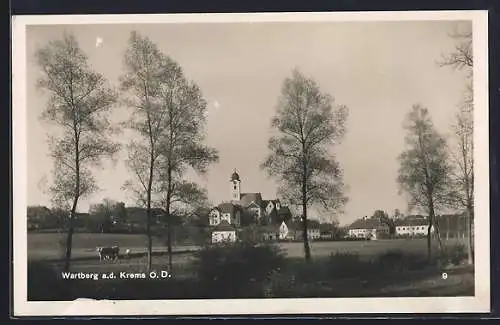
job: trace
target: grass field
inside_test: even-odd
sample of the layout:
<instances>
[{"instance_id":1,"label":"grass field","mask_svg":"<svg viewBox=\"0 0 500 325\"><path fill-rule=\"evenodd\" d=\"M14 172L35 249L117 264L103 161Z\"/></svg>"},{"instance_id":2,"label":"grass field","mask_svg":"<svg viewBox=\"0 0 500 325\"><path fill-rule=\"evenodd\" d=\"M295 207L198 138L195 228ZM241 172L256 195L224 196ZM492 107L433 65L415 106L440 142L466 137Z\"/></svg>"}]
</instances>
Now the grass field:
<instances>
[{"instance_id":1,"label":"grass field","mask_svg":"<svg viewBox=\"0 0 500 325\"><path fill-rule=\"evenodd\" d=\"M323 241L313 242L310 243L312 257L318 257L327 256L331 254L344 253L348 253L357 254L361 257L367 258L371 256L378 255L391 250L398 249L410 253L417 253L426 254L427 250L427 244L426 239L418 239L408 240L402 239L400 240L388 240L366 241L341 241L327 242ZM281 243L281 247L286 251L288 257L300 257L304 256L304 252L303 243L299 242ZM447 241L443 241L443 245L454 245L459 243L466 244L465 239L451 239ZM437 248L437 243L433 241L434 248Z\"/></svg>"},{"instance_id":2,"label":"grass field","mask_svg":"<svg viewBox=\"0 0 500 325\"><path fill-rule=\"evenodd\" d=\"M363 257L367 257L379 254L394 249L399 249L407 252L418 253L426 253L427 247L426 239L403 240L354 241L343 241L327 242L323 241L311 242L311 252L313 257L327 256L331 254L342 253L356 253ZM111 246L116 245L124 250L128 248L135 252L146 252L147 241L147 237L143 235L131 234L92 234L76 233L73 237L73 257L76 258L93 256L97 256L94 249L98 246ZM59 242L65 240L67 234L61 233L28 233L28 257L31 259L56 259L62 257L64 251ZM288 242L279 244L289 257L302 257L304 254L303 243L299 242ZM157 238L153 238L153 251L162 252L166 251L165 242ZM199 248L194 246L175 246L173 251L190 251ZM465 244L465 239L454 239L443 242L447 245L452 244L461 243Z\"/></svg>"},{"instance_id":3,"label":"grass field","mask_svg":"<svg viewBox=\"0 0 500 325\"><path fill-rule=\"evenodd\" d=\"M124 250L128 248L133 252L146 252L147 242L147 237L144 235L130 234L112 234L90 233L75 233L73 236L72 256L75 258L81 258L93 256L97 256L95 252L96 247L101 246L112 246L116 245ZM66 239L66 233L28 233L28 240L27 247L29 259L57 259L63 257L64 250L60 243ZM153 251L166 251L166 242L157 238L153 238ZM174 251L183 250L191 250L197 248L192 246L183 246L181 247L174 247Z\"/></svg>"},{"instance_id":4,"label":"grass field","mask_svg":"<svg viewBox=\"0 0 500 325\"><path fill-rule=\"evenodd\" d=\"M280 297L351 297L374 296L386 297L391 296L450 296L474 294L474 273L473 266L448 271L449 277L445 282L441 277L441 270L432 266L416 270L408 269L394 273L393 269L370 269L368 260L394 250L425 256L427 252L427 244L425 239L395 240L332 242L311 242L313 265L304 264L303 244L299 242L279 243L288 257L276 283L280 284L282 279L297 278L296 283L277 288L275 294ZM113 280L93 281L73 281L72 288L73 295L89 297L131 299L140 293L136 290L147 290L144 294L147 299L184 299L190 297L199 299L206 288L199 288L193 281L199 281L199 276L191 263L195 257L193 252L182 252L195 247L177 246L174 251L178 252L172 256L173 266L171 277L179 281L155 282L133 281L117 282ZM71 271L89 273L128 272L126 273L146 272L147 259L145 255L137 254L130 258L122 258L117 261L99 261L95 252L95 247L101 245L116 245L144 252L145 246L144 236L136 235L84 234L75 234L75 259L71 264ZM67 287L65 280L61 280L62 260L50 260L60 252L58 240L65 238L64 234L29 234L28 239L29 254L32 260L48 260L42 264L56 272L57 282L63 288ZM158 271L168 270L168 257L161 242L156 240L154 244L157 252L153 257L153 270ZM48 290L43 286L53 282L39 277L43 274L33 270L34 280L41 282L33 286L32 294L42 295ZM335 257L333 264L325 257L339 253L356 254L361 258L359 262L341 255ZM327 270L333 266L347 271L333 276ZM445 245L454 245L465 241L455 240L444 241ZM89 255L92 259L78 259ZM245 283L240 281L236 288ZM250 265L260 265L254 261ZM365 268L372 271L364 272ZM183 286L189 286L189 290Z\"/></svg>"}]
</instances>

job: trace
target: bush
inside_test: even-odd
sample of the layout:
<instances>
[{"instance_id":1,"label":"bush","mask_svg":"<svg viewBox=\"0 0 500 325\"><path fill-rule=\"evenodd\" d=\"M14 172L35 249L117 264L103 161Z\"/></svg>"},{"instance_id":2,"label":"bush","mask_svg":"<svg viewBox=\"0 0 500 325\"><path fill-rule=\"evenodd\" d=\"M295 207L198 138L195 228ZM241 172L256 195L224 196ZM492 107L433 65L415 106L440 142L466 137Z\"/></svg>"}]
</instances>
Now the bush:
<instances>
[{"instance_id":1,"label":"bush","mask_svg":"<svg viewBox=\"0 0 500 325\"><path fill-rule=\"evenodd\" d=\"M467 252L464 245L462 244L455 244L457 245L452 245L443 247L443 251L441 257L441 262L446 264L450 263L453 265L460 265L463 261L463 260L467 258Z\"/></svg>"},{"instance_id":2,"label":"bush","mask_svg":"<svg viewBox=\"0 0 500 325\"><path fill-rule=\"evenodd\" d=\"M376 257L374 261L374 267L384 272L397 272L422 269L428 266L428 262L425 256L420 254L410 253L404 252L400 250L391 250Z\"/></svg>"},{"instance_id":3,"label":"bush","mask_svg":"<svg viewBox=\"0 0 500 325\"><path fill-rule=\"evenodd\" d=\"M281 251L276 247L272 245L262 245L243 242L204 248L195 254L196 258L193 264L193 269L199 283L199 288L203 297L224 298L262 297L264 294L264 283L268 278L282 267L285 260Z\"/></svg>"},{"instance_id":4,"label":"bush","mask_svg":"<svg viewBox=\"0 0 500 325\"><path fill-rule=\"evenodd\" d=\"M28 273L27 289L28 301L45 301L64 300L69 296L71 289L62 279L61 275L49 265L41 261L28 261L27 273Z\"/></svg>"},{"instance_id":5,"label":"bush","mask_svg":"<svg viewBox=\"0 0 500 325\"><path fill-rule=\"evenodd\" d=\"M346 253L339 253L335 254L330 254L329 258L327 259L325 267L326 275L329 278L337 278L344 277L357 276L361 273L365 273L368 269L369 263L364 261L361 261L358 254Z\"/></svg>"}]
</instances>

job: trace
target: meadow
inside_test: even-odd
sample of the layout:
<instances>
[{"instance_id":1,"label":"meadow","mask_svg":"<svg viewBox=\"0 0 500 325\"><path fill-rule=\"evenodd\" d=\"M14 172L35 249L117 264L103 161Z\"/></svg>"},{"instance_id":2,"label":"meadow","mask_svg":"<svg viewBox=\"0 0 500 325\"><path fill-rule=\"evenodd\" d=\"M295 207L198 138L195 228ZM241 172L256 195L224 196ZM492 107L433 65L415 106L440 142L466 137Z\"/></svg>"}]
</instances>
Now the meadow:
<instances>
[{"instance_id":1,"label":"meadow","mask_svg":"<svg viewBox=\"0 0 500 325\"><path fill-rule=\"evenodd\" d=\"M401 239L399 240L355 241L314 241L310 243L312 257L326 257L332 254L355 254L365 259L397 249L408 253L421 254L427 254L427 244L425 239ZM91 233L75 233L73 237L73 248L72 255L74 259L88 259L93 257L97 260L96 246L119 246L122 250L129 249L134 253L142 254L146 253L147 236L138 234L113 234ZM63 233L28 233L28 258L38 260L58 260L64 256L64 250L60 243L65 241L67 235ZM277 244L289 258L300 258L304 256L303 242L282 242ZM158 255L154 258L160 264L164 263L166 248L166 241L153 237L153 251ZM184 256L199 249L201 247L181 245L173 247L173 251ZM447 245L465 244L465 239L451 239L443 242ZM132 264L139 265L138 259L133 259ZM88 267L89 263L80 263ZM99 267L98 260L94 267ZM438 244L433 240L433 246ZM187 260L183 256L181 260Z\"/></svg>"},{"instance_id":2,"label":"meadow","mask_svg":"<svg viewBox=\"0 0 500 325\"><path fill-rule=\"evenodd\" d=\"M138 234L117 234L95 233L74 233L73 238L72 255L74 259L91 257L93 256L97 258L96 247L101 246L107 247L117 245L123 250L128 249L135 253L145 253L147 245L147 236ZM60 243L65 243L66 237L66 233L28 233L27 238L27 244L28 258L32 259L55 260L64 257L64 246ZM166 251L166 241L159 238L153 237L153 250L157 252ZM176 246L173 251L197 249L196 247L190 246Z\"/></svg>"},{"instance_id":3,"label":"meadow","mask_svg":"<svg viewBox=\"0 0 500 325\"><path fill-rule=\"evenodd\" d=\"M426 261L427 248L425 239L414 239L336 242L311 241L312 265L304 262L303 245L300 241L276 244L284 254L276 254L264 246L260 248L251 248L239 245L199 251L202 257L193 251L196 247L177 246L174 250L172 276L168 281L133 280L105 280L101 281L63 280L61 276L62 260L50 258L58 255L50 250L61 250L57 241L65 238L64 234L28 234L30 261L29 272L29 300L55 300L82 297L105 299L182 299L254 297L296 297L431 296L474 295L474 275L473 266L462 265L457 269L446 269L450 277L445 281L441 278L442 266L434 262L430 266ZM131 258L122 258L117 261L99 261L95 252L95 245L117 245L145 253L145 235L89 234L75 234L75 252L79 252L71 264L71 271L89 273L146 272L147 256L143 253L134 254ZM160 240L154 240L153 271L168 270L168 257ZM449 239L445 244L449 248L464 242ZM58 289L49 290L47 286ZM284 261L277 256L283 255ZM461 261L465 257L461 252Z\"/></svg>"}]
</instances>

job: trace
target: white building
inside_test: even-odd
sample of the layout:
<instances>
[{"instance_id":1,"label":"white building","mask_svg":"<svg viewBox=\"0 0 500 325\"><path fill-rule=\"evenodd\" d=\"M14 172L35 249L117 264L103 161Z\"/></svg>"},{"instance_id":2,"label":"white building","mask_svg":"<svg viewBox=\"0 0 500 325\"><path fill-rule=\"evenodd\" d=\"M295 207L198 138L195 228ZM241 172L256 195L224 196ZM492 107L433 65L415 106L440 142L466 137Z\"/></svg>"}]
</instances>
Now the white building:
<instances>
[{"instance_id":1,"label":"white building","mask_svg":"<svg viewBox=\"0 0 500 325\"><path fill-rule=\"evenodd\" d=\"M395 232L396 236L426 236L428 231L428 222L425 217L410 216L404 219L395 221ZM431 233L435 232L434 231L434 227L431 227Z\"/></svg>"},{"instance_id":2,"label":"white building","mask_svg":"<svg viewBox=\"0 0 500 325\"><path fill-rule=\"evenodd\" d=\"M289 229L285 222L283 221L280 226L279 231L279 238L280 240L284 240L288 238L289 233Z\"/></svg>"},{"instance_id":3,"label":"white building","mask_svg":"<svg viewBox=\"0 0 500 325\"><path fill-rule=\"evenodd\" d=\"M311 240L316 240L321 238L320 228L308 228L307 233L308 231L308 238Z\"/></svg>"},{"instance_id":4,"label":"white building","mask_svg":"<svg viewBox=\"0 0 500 325\"><path fill-rule=\"evenodd\" d=\"M211 239L212 243L234 242L236 242L237 238L236 237L236 228L225 220L224 220L213 229Z\"/></svg>"},{"instance_id":5,"label":"white building","mask_svg":"<svg viewBox=\"0 0 500 325\"><path fill-rule=\"evenodd\" d=\"M389 235L389 227L387 224L380 221L376 219L365 217L357 220L349 226L348 232L348 236L352 238L363 238L372 240L376 240L382 235Z\"/></svg>"}]
</instances>

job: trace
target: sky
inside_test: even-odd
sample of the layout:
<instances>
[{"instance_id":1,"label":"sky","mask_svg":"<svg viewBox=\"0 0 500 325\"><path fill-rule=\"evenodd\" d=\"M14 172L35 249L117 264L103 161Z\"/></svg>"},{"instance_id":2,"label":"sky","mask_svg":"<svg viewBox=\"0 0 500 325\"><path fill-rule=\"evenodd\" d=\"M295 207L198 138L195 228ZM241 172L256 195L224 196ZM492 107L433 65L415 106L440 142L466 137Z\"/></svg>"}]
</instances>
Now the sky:
<instances>
[{"instance_id":1,"label":"sky","mask_svg":"<svg viewBox=\"0 0 500 325\"><path fill-rule=\"evenodd\" d=\"M90 65L116 87L123 68L123 55L131 31L137 31L157 44L161 51L170 56L182 66L187 77L199 85L208 104L208 114L206 143L219 150L220 161L210 168L207 176L194 178L206 189L211 202L216 204L230 199L229 175L236 169L240 175L242 192L261 192L264 199L276 198L276 181L258 167L269 153L267 144L271 130L270 121L274 114L283 81L295 67L317 81L322 91L331 94L339 104L346 105L349 110L346 135L342 143L333 149L343 169L349 201L343 214L336 217L341 224L347 224L362 216L370 216L377 208L391 213L396 209L407 212L405 198L399 195L396 179L398 168L397 156L404 150L403 120L414 104L420 104L428 108L438 130L446 136L465 85L464 76L450 68L441 68L436 64L443 54L453 50L455 41L448 36L454 29L468 23L448 21L402 21L398 22L324 22L226 23L79 25L27 26L27 67L28 205L51 205L46 190L51 181L52 162L49 156L46 136L58 130L39 119L49 97L34 86L40 73L32 57L38 47L69 32L73 34L88 57ZM101 190L89 198L80 200L78 210L85 213L91 204L100 202L104 198L123 201L128 205L136 205L133 197L122 189L122 185L131 176L124 163L126 153L122 152L115 163L105 163L102 169L93 171ZM113 109L112 121L120 121L126 117L127 109L118 106ZM126 134L117 140L125 143L129 139ZM96 39L101 39L100 46L96 46Z\"/></svg>"}]
</instances>

